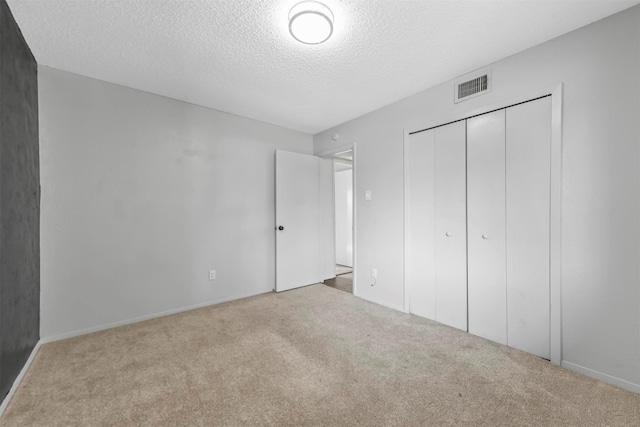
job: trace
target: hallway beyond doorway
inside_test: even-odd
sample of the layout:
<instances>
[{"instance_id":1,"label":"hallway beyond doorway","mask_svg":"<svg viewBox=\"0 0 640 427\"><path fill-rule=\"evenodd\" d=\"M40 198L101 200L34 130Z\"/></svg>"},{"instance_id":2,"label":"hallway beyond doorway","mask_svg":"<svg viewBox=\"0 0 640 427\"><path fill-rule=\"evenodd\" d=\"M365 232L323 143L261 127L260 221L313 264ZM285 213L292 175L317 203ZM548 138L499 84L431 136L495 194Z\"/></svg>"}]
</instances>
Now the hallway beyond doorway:
<instances>
[{"instance_id":1,"label":"hallway beyond doorway","mask_svg":"<svg viewBox=\"0 0 640 427\"><path fill-rule=\"evenodd\" d=\"M330 287L350 293L353 293L353 268L338 264L336 266L336 277L331 279L325 280L324 284Z\"/></svg>"},{"instance_id":2,"label":"hallway beyond doorway","mask_svg":"<svg viewBox=\"0 0 640 427\"><path fill-rule=\"evenodd\" d=\"M336 265L336 276L344 275L345 274L351 273L353 272L353 268L345 265L337 264Z\"/></svg>"}]
</instances>

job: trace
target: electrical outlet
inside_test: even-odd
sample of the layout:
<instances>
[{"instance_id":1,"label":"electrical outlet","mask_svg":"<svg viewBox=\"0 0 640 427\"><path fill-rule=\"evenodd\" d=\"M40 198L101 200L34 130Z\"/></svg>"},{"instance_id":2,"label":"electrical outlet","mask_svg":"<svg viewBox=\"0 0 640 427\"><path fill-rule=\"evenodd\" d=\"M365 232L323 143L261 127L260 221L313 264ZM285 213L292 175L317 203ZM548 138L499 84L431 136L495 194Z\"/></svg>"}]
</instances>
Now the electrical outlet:
<instances>
[{"instance_id":1,"label":"electrical outlet","mask_svg":"<svg viewBox=\"0 0 640 427\"><path fill-rule=\"evenodd\" d=\"M372 268L371 273L372 278L377 279L377 270L376 268Z\"/></svg>"},{"instance_id":2,"label":"electrical outlet","mask_svg":"<svg viewBox=\"0 0 640 427\"><path fill-rule=\"evenodd\" d=\"M216 271L214 270L210 270L209 273L209 280L215 280L216 278Z\"/></svg>"}]
</instances>

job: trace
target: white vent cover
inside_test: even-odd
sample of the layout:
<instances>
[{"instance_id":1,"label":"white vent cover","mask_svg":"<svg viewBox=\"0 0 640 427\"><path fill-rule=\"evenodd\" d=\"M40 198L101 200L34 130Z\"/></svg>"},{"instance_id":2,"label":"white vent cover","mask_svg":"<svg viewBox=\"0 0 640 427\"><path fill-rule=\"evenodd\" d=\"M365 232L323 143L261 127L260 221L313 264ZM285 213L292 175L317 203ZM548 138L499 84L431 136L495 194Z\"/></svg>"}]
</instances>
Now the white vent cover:
<instances>
[{"instance_id":1,"label":"white vent cover","mask_svg":"<svg viewBox=\"0 0 640 427\"><path fill-rule=\"evenodd\" d=\"M491 91L491 70L484 69L464 76L455 80L454 85L454 103L456 103L467 100Z\"/></svg>"}]
</instances>

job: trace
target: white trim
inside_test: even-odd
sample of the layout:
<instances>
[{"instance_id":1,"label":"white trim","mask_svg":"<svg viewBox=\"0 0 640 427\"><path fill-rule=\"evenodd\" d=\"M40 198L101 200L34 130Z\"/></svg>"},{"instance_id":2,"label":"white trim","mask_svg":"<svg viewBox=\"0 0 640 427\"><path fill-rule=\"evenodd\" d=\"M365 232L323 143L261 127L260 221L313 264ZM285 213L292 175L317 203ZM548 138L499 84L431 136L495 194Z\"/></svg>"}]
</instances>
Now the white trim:
<instances>
[{"instance_id":1,"label":"white trim","mask_svg":"<svg viewBox=\"0 0 640 427\"><path fill-rule=\"evenodd\" d=\"M550 250L549 254L550 304L550 360L553 364L560 365L562 360L562 259L561 255L562 241L562 129L563 84L558 84L551 91L551 155L550 206Z\"/></svg>"},{"instance_id":2,"label":"white trim","mask_svg":"<svg viewBox=\"0 0 640 427\"><path fill-rule=\"evenodd\" d=\"M619 387L625 390L637 393L640 393L640 384L633 383L614 376L609 375L583 366L566 361L562 361L561 366L572 371L588 376Z\"/></svg>"},{"instance_id":3,"label":"white trim","mask_svg":"<svg viewBox=\"0 0 640 427\"><path fill-rule=\"evenodd\" d=\"M357 205L356 201L357 189L356 173L357 167L356 142L355 142L331 148L316 154L315 155L322 158L330 157L341 152L352 150L352 230L352 242L353 246L352 255L352 268L353 272L352 279L352 295L360 297L357 293L356 270L357 233ZM335 190L335 182L334 184L334 192Z\"/></svg>"},{"instance_id":4,"label":"white trim","mask_svg":"<svg viewBox=\"0 0 640 427\"><path fill-rule=\"evenodd\" d=\"M382 303L378 300L362 296L364 297L358 297L366 301L377 305L386 308L394 310L400 312L404 312L404 309L402 305L389 305L385 303ZM422 319L426 319L427 318L420 318Z\"/></svg>"},{"instance_id":5,"label":"white trim","mask_svg":"<svg viewBox=\"0 0 640 427\"><path fill-rule=\"evenodd\" d=\"M405 129L403 132L403 258L403 288L404 304L403 311L406 313L410 313L410 293L407 286L407 271L406 273L407 265L407 243L409 239L407 223L408 223L408 204L407 200L408 188L408 181L406 175L407 174L406 167L408 161L406 145L409 138L409 132Z\"/></svg>"},{"instance_id":6,"label":"white trim","mask_svg":"<svg viewBox=\"0 0 640 427\"><path fill-rule=\"evenodd\" d=\"M333 276L329 278L336 278L336 272L335 265L337 264L336 237L336 232L335 234L336 226L336 215L335 217L336 209L335 195L336 173L336 160L338 159L333 159L332 164L331 176L332 186L331 194L332 214L331 223L333 227L332 240L332 247L333 259L332 272Z\"/></svg>"},{"instance_id":7,"label":"white trim","mask_svg":"<svg viewBox=\"0 0 640 427\"><path fill-rule=\"evenodd\" d=\"M354 296L360 296L357 294L356 277L356 262L357 240L357 233L356 235L357 227L357 186L356 162L357 157L356 152L356 143L354 142L351 147L352 151L352 273L352 292Z\"/></svg>"},{"instance_id":8,"label":"white trim","mask_svg":"<svg viewBox=\"0 0 640 427\"><path fill-rule=\"evenodd\" d=\"M88 328L41 338L40 342L43 344L62 340L101 331L153 319L166 316L223 303L249 297L272 292L271 290L264 292L256 292L238 295L197 304L168 310L138 317Z\"/></svg>"},{"instance_id":9,"label":"white trim","mask_svg":"<svg viewBox=\"0 0 640 427\"><path fill-rule=\"evenodd\" d=\"M435 122L427 122L427 126L422 127L420 131L445 124L466 119L470 117L501 109L551 94L551 179L550 222L550 362L560 366L562 359L562 269L561 263L562 197L562 110L563 84L558 84L524 92L517 96L471 110L457 115L448 120L439 119ZM404 312L408 311L409 304L405 280L403 284L403 291L405 295ZM404 221L406 225L406 196L404 203L405 215ZM407 229L405 225L404 237L406 246ZM406 152L403 156L406 165ZM405 129L405 141L408 133ZM404 190L406 193L406 182Z\"/></svg>"},{"instance_id":10,"label":"white trim","mask_svg":"<svg viewBox=\"0 0 640 427\"><path fill-rule=\"evenodd\" d=\"M351 143L348 143L328 149L318 153L316 153L313 155L324 158L332 156L336 154L355 149L355 142ZM355 154L354 152L354 156L355 158Z\"/></svg>"},{"instance_id":11,"label":"white trim","mask_svg":"<svg viewBox=\"0 0 640 427\"><path fill-rule=\"evenodd\" d=\"M14 382L8 393L0 405L0 418L8 406L13 396L19 387L31 364L35 358L40 348L42 342L43 341L39 340L34 347L30 355Z\"/></svg>"}]
</instances>

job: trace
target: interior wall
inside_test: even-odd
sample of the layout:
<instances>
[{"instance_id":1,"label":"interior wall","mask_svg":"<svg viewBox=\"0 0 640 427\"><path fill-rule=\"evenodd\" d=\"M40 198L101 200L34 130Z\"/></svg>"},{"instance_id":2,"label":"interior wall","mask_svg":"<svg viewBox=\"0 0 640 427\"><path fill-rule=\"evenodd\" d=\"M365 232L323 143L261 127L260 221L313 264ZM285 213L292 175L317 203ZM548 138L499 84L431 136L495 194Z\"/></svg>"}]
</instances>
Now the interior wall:
<instances>
[{"instance_id":1,"label":"interior wall","mask_svg":"<svg viewBox=\"0 0 640 427\"><path fill-rule=\"evenodd\" d=\"M352 169L337 171L335 174L335 223L336 263L342 265L352 267L353 261L352 226Z\"/></svg>"},{"instance_id":2,"label":"interior wall","mask_svg":"<svg viewBox=\"0 0 640 427\"><path fill-rule=\"evenodd\" d=\"M369 281L372 266L378 269L377 286L358 287L358 296L400 310L404 309L403 266L403 131L410 132L470 115L479 108L519 97L532 91L563 83L561 284L562 288L562 356L564 365L640 392L640 245L640 127L640 5L490 65L494 85L490 93L457 104L453 103L453 80L321 133L314 137L314 152L327 152L336 146L331 134L339 132L341 144L358 142L358 158L356 198L357 225L356 280ZM372 190L372 201L364 201L365 190Z\"/></svg>"},{"instance_id":3,"label":"interior wall","mask_svg":"<svg viewBox=\"0 0 640 427\"><path fill-rule=\"evenodd\" d=\"M39 338L39 307L40 275L39 196L38 109L37 65L5 1L0 0L0 402L5 397L29 357Z\"/></svg>"},{"instance_id":4,"label":"interior wall","mask_svg":"<svg viewBox=\"0 0 640 427\"><path fill-rule=\"evenodd\" d=\"M283 128L46 67L39 67L42 204L42 338L47 340L127 322L165 312L272 291L275 283L274 152L279 149L312 154L312 136ZM216 270L216 280L208 280L209 270Z\"/></svg>"}]
</instances>

